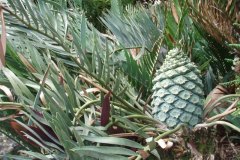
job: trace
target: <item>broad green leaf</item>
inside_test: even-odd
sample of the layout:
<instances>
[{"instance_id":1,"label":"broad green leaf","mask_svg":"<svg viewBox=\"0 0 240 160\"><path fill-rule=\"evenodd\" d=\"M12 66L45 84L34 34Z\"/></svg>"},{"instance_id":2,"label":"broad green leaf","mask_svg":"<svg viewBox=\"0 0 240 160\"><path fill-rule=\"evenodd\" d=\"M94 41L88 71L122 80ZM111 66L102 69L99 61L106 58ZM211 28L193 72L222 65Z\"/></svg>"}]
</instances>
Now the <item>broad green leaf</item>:
<instances>
[{"instance_id":1,"label":"broad green leaf","mask_svg":"<svg viewBox=\"0 0 240 160\"><path fill-rule=\"evenodd\" d=\"M117 119L119 121L128 126L141 136L145 138L146 138L150 137L137 126L129 120L125 118L123 118L119 116L111 116Z\"/></svg>"},{"instance_id":2,"label":"broad green leaf","mask_svg":"<svg viewBox=\"0 0 240 160\"><path fill-rule=\"evenodd\" d=\"M101 136L106 136L108 135L104 132L100 130L96 127L91 126L87 125L80 121L78 123L81 125L77 127L72 128L75 130L76 130L76 131L78 134L80 130L81 132L85 129L89 130L93 133L98 136L98 135ZM82 136L84 135L79 134Z\"/></svg>"},{"instance_id":3,"label":"broad green leaf","mask_svg":"<svg viewBox=\"0 0 240 160\"><path fill-rule=\"evenodd\" d=\"M84 146L84 144L80 134L79 135L75 129L72 130L72 131L77 141L79 146Z\"/></svg>"},{"instance_id":4,"label":"broad green leaf","mask_svg":"<svg viewBox=\"0 0 240 160\"><path fill-rule=\"evenodd\" d=\"M13 87L17 95L18 94L20 96L27 96L28 98L33 100L34 98L34 97L30 91L14 73L10 70L6 68L2 68L2 70L5 75L8 79Z\"/></svg>"},{"instance_id":5,"label":"broad green leaf","mask_svg":"<svg viewBox=\"0 0 240 160\"><path fill-rule=\"evenodd\" d=\"M31 19L32 19L37 29L39 29L39 23L36 16L34 9L36 9L36 6L31 3L31 1L26 0L24 1L28 11L29 11L30 16L31 14Z\"/></svg>"},{"instance_id":6,"label":"broad green leaf","mask_svg":"<svg viewBox=\"0 0 240 160\"><path fill-rule=\"evenodd\" d=\"M122 138L110 137L105 137L89 136L82 136L83 139L94 142L105 144L110 144L119 145L131 147L136 148L143 149L143 146L140 144L134 141Z\"/></svg>"},{"instance_id":7,"label":"broad green leaf","mask_svg":"<svg viewBox=\"0 0 240 160\"><path fill-rule=\"evenodd\" d=\"M122 16L123 12L123 8L122 4L120 0L111 0L111 12L119 16Z\"/></svg>"},{"instance_id":8,"label":"broad green leaf","mask_svg":"<svg viewBox=\"0 0 240 160\"><path fill-rule=\"evenodd\" d=\"M120 156L120 155L106 154L99 152L98 152L95 150L78 150L74 152L78 153L79 155L83 155L91 157L102 160L128 160L128 158L126 157Z\"/></svg>"},{"instance_id":9,"label":"broad green leaf","mask_svg":"<svg viewBox=\"0 0 240 160\"><path fill-rule=\"evenodd\" d=\"M44 160L51 160L48 158L44 155L36 152L28 151L21 151L21 153L23 153L32 157Z\"/></svg>"},{"instance_id":10,"label":"broad green leaf","mask_svg":"<svg viewBox=\"0 0 240 160\"><path fill-rule=\"evenodd\" d=\"M104 146L84 146L80 147L77 147L70 150L77 152L78 151L93 151L102 153L106 154L110 154L115 155L115 154L120 155L137 156L137 153L131 150L124 148L120 147L116 147L110 146L112 147Z\"/></svg>"},{"instance_id":11,"label":"broad green leaf","mask_svg":"<svg viewBox=\"0 0 240 160\"><path fill-rule=\"evenodd\" d=\"M29 158L25 156L13 155L8 154L4 155L0 155L0 158L4 159L2 160L8 159L21 160L32 160L32 158Z\"/></svg>"},{"instance_id":12,"label":"broad green leaf","mask_svg":"<svg viewBox=\"0 0 240 160\"><path fill-rule=\"evenodd\" d=\"M150 152L158 159L155 160L161 160L160 156L157 150L155 149Z\"/></svg>"},{"instance_id":13,"label":"broad green leaf","mask_svg":"<svg viewBox=\"0 0 240 160\"><path fill-rule=\"evenodd\" d=\"M84 156L82 155L80 155L75 153L70 150L72 148L73 148L77 147L77 143L71 140L69 135L68 135L62 130L63 129L58 127L60 126L56 126L55 129L58 136L65 150L68 154L71 160L72 159L80 159Z\"/></svg>"},{"instance_id":14,"label":"broad green leaf","mask_svg":"<svg viewBox=\"0 0 240 160\"><path fill-rule=\"evenodd\" d=\"M27 13L23 3L22 4L22 0L16 0L18 1L14 1L17 2L15 4L17 7L19 11L20 9L20 14L21 12L23 16L24 14L24 16L27 20L27 21L30 25L30 19L28 13Z\"/></svg>"}]
</instances>

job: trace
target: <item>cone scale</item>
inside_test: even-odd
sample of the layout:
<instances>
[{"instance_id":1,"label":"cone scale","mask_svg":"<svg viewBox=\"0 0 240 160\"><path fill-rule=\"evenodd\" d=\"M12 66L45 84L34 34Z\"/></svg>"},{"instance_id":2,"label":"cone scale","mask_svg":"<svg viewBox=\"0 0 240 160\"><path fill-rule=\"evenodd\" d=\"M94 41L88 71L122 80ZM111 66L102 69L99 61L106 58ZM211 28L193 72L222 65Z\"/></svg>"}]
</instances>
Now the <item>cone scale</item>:
<instances>
[{"instance_id":1,"label":"cone scale","mask_svg":"<svg viewBox=\"0 0 240 160\"><path fill-rule=\"evenodd\" d=\"M195 64L191 62L187 55L177 48L169 51L167 55L161 68L157 71L156 76L153 81L153 85L152 105L153 109L152 113L155 119L157 119L167 125L168 128L173 128L180 124L185 123L191 128L202 121L203 107L203 98L204 100L203 85L200 76L200 72Z\"/></svg>"}]
</instances>

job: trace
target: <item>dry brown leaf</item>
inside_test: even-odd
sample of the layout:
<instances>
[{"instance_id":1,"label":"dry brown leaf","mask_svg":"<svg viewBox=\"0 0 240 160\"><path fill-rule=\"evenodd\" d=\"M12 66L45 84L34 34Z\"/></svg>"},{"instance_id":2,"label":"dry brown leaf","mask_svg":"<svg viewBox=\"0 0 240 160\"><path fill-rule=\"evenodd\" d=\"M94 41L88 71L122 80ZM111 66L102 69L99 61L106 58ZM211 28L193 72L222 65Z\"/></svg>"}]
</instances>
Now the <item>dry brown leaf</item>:
<instances>
[{"instance_id":1,"label":"dry brown leaf","mask_svg":"<svg viewBox=\"0 0 240 160\"><path fill-rule=\"evenodd\" d=\"M20 117L18 116L17 116L14 114L11 115L3 117L0 117L0 122L3 121L16 118L16 117Z\"/></svg>"},{"instance_id":2,"label":"dry brown leaf","mask_svg":"<svg viewBox=\"0 0 240 160\"><path fill-rule=\"evenodd\" d=\"M228 2L225 10L227 11L225 12L229 11L229 9L232 3L232 0L228 0Z\"/></svg>"},{"instance_id":3,"label":"dry brown leaf","mask_svg":"<svg viewBox=\"0 0 240 160\"><path fill-rule=\"evenodd\" d=\"M191 142L189 143L187 143L188 148L189 148L194 159L202 159L203 157L203 156L196 148L195 144Z\"/></svg>"},{"instance_id":4,"label":"dry brown leaf","mask_svg":"<svg viewBox=\"0 0 240 160\"><path fill-rule=\"evenodd\" d=\"M163 149L165 149L167 146L166 142L162 139L159 139L157 142L159 146Z\"/></svg>"},{"instance_id":5,"label":"dry brown leaf","mask_svg":"<svg viewBox=\"0 0 240 160\"><path fill-rule=\"evenodd\" d=\"M88 95L88 93L93 93L100 92L100 89L96 88L87 88L89 89L85 89L79 93L81 94L79 95Z\"/></svg>"},{"instance_id":6,"label":"dry brown leaf","mask_svg":"<svg viewBox=\"0 0 240 160\"><path fill-rule=\"evenodd\" d=\"M11 110L9 109L14 110L21 110L22 106L18 106L8 105L0 105L0 111L7 110Z\"/></svg>"},{"instance_id":7,"label":"dry brown leaf","mask_svg":"<svg viewBox=\"0 0 240 160\"><path fill-rule=\"evenodd\" d=\"M217 85L209 94L207 97L209 98L209 99L205 105L204 108L206 108L210 106L217 100L221 97L227 94L228 94L228 90L224 87L220 85Z\"/></svg>"},{"instance_id":8,"label":"dry brown leaf","mask_svg":"<svg viewBox=\"0 0 240 160\"><path fill-rule=\"evenodd\" d=\"M206 116L212 111L213 107L212 105L220 98L223 96L224 96L230 93L230 89L223 87L225 86L217 85L209 94L207 97L206 102L206 104L204 106L204 117ZM222 103L215 104L214 106L219 108L220 107L224 108L229 107L229 103L225 102L220 102Z\"/></svg>"},{"instance_id":9,"label":"dry brown leaf","mask_svg":"<svg viewBox=\"0 0 240 160\"><path fill-rule=\"evenodd\" d=\"M134 49L130 49L130 52L133 58L134 58L139 54L140 50L140 48L132 48Z\"/></svg>"},{"instance_id":10,"label":"dry brown leaf","mask_svg":"<svg viewBox=\"0 0 240 160\"><path fill-rule=\"evenodd\" d=\"M47 105L48 104L46 100L43 92L41 92L40 95L40 99L43 105Z\"/></svg>"},{"instance_id":11,"label":"dry brown leaf","mask_svg":"<svg viewBox=\"0 0 240 160\"><path fill-rule=\"evenodd\" d=\"M149 153L143 150L138 150L137 152L140 154L143 160L147 159L150 155Z\"/></svg>"},{"instance_id":12,"label":"dry brown leaf","mask_svg":"<svg viewBox=\"0 0 240 160\"><path fill-rule=\"evenodd\" d=\"M194 10L194 11L191 15L194 21L201 27L211 36L219 43L225 43L226 41L229 43L237 43L237 38L233 35L238 31L233 27L232 22L230 17L228 17L228 14L224 13L226 11L223 11L215 1L199 1L198 6L198 10ZM193 5L192 8L194 8Z\"/></svg>"},{"instance_id":13,"label":"dry brown leaf","mask_svg":"<svg viewBox=\"0 0 240 160\"><path fill-rule=\"evenodd\" d=\"M35 68L33 66L22 54L18 54L19 57L23 63L24 65L25 63L25 65L30 72L35 73L37 72Z\"/></svg>"},{"instance_id":14,"label":"dry brown leaf","mask_svg":"<svg viewBox=\"0 0 240 160\"><path fill-rule=\"evenodd\" d=\"M0 90L2 90L7 96L10 101L13 101L14 99L12 94L9 88L3 85L0 85Z\"/></svg>"},{"instance_id":15,"label":"dry brown leaf","mask_svg":"<svg viewBox=\"0 0 240 160\"><path fill-rule=\"evenodd\" d=\"M0 69L4 67L5 63L5 59L6 47L6 28L4 20L3 12L3 8L1 6L0 9L0 15L1 19L2 33L0 41Z\"/></svg>"},{"instance_id":16,"label":"dry brown leaf","mask_svg":"<svg viewBox=\"0 0 240 160\"><path fill-rule=\"evenodd\" d=\"M164 149L169 149L173 146L173 142L171 141L167 141L166 148Z\"/></svg>"},{"instance_id":17,"label":"dry brown leaf","mask_svg":"<svg viewBox=\"0 0 240 160\"><path fill-rule=\"evenodd\" d=\"M176 23L178 24L179 23L179 19L176 8L175 7L173 3L171 6L172 13Z\"/></svg>"},{"instance_id":18,"label":"dry brown leaf","mask_svg":"<svg viewBox=\"0 0 240 160\"><path fill-rule=\"evenodd\" d=\"M82 75L79 75L79 78L84 82L90 84L94 86L94 88L97 88L101 91L105 93L108 93L108 90L107 90L98 84L93 81L93 80Z\"/></svg>"},{"instance_id":19,"label":"dry brown leaf","mask_svg":"<svg viewBox=\"0 0 240 160\"><path fill-rule=\"evenodd\" d=\"M176 42L173 37L174 36L172 36L169 34L167 34L167 36L172 43L175 44L176 44Z\"/></svg>"},{"instance_id":20,"label":"dry brown leaf","mask_svg":"<svg viewBox=\"0 0 240 160\"><path fill-rule=\"evenodd\" d=\"M60 85L64 85L64 78L62 74L62 73L59 72L58 75L58 80Z\"/></svg>"}]
</instances>

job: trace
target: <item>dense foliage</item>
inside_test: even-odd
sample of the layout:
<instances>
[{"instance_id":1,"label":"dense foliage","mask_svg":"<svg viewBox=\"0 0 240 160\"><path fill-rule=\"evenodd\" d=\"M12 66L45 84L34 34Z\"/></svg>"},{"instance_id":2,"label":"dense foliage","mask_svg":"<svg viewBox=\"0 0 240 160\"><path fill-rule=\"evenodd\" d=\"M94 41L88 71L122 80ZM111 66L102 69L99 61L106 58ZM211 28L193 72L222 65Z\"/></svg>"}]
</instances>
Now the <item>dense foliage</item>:
<instances>
[{"instance_id":1,"label":"dense foliage","mask_svg":"<svg viewBox=\"0 0 240 160\"><path fill-rule=\"evenodd\" d=\"M21 146L17 149L21 154L11 154L1 155L1 158L24 159L103 159L157 159L164 158L168 159L185 158L206 158L213 154L222 156L217 148L219 137L226 136L229 144L238 139L240 130L238 105L239 98L239 53L237 7L236 2L206 1L160 1L144 6L129 0L122 2L118 0L107 1L97 0L90 1L70 0L43 0L39 1L29 0L8 0L1 3L0 13L1 19L0 64L0 131L14 140ZM177 47L189 61L195 62L194 70L199 70L204 83L204 93L201 91L201 98L206 98L204 107L198 104L197 108L202 107L197 122L191 123L191 129L183 123L170 126L170 130L160 120L153 118L151 105L152 97L153 78L157 75L156 70L162 71L162 65L168 51ZM218 128L212 126L222 127L220 134Z\"/></svg>"}]
</instances>

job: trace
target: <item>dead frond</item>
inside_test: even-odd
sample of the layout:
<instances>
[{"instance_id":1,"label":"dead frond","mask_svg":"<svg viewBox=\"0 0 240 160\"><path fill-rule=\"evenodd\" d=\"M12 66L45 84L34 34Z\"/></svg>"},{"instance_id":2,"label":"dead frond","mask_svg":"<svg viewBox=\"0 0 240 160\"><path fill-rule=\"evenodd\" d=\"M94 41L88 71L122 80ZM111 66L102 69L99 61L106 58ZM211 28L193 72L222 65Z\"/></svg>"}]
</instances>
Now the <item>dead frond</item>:
<instances>
[{"instance_id":1,"label":"dead frond","mask_svg":"<svg viewBox=\"0 0 240 160\"><path fill-rule=\"evenodd\" d=\"M212 37L219 43L226 43L224 42L231 43L237 43L237 40L235 36L236 31L235 30L233 26L233 24L230 17L228 17L228 14L220 8L218 4L213 0L208 1L204 0L202 1L198 1L198 3L192 4L188 3L192 9L192 11L191 15L196 24L198 25L206 31L208 35Z\"/></svg>"}]
</instances>

